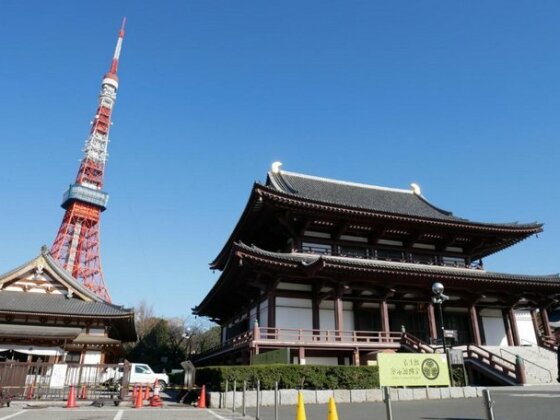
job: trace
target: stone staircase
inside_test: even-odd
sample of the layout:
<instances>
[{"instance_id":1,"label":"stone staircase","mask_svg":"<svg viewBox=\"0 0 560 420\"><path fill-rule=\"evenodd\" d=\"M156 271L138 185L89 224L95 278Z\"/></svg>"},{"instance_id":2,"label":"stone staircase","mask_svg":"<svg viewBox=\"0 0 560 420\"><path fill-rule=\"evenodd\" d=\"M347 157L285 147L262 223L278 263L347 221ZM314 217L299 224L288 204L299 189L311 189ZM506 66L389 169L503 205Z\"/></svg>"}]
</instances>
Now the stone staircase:
<instances>
[{"instance_id":1,"label":"stone staircase","mask_svg":"<svg viewBox=\"0 0 560 420\"><path fill-rule=\"evenodd\" d=\"M500 356L509 361L515 363L516 356L520 356L524 361L527 384L533 385L540 384L556 384L557 372L557 356L555 352L539 346L481 346L486 350Z\"/></svg>"}]
</instances>

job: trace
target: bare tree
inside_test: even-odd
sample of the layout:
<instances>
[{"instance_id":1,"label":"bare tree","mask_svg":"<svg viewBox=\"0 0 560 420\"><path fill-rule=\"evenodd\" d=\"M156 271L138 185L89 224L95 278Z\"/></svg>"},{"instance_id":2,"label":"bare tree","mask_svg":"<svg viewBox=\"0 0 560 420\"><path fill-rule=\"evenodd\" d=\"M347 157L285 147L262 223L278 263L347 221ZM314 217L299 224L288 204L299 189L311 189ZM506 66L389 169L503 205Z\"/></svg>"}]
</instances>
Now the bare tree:
<instances>
[{"instance_id":1,"label":"bare tree","mask_svg":"<svg viewBox=\"0 0 560 420\"><path fill-rule=\"evenodd\" d=\"M154 315L153 305L148 305L143 299L135 308L135 325L138 338L138 341L142 341L146 334L152 330L159 320Z\"/></svg>"}]
</instances>

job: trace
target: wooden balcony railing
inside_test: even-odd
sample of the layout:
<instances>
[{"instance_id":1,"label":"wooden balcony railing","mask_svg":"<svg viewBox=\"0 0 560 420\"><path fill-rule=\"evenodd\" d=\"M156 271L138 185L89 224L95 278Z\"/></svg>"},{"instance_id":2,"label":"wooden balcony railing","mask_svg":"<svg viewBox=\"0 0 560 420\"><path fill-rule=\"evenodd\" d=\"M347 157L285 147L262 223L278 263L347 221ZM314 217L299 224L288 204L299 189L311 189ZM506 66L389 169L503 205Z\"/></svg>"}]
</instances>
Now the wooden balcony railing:
<instances>
[{"instance_id":1,"label":"wooden balcony railing","mask_svg":"<svg viewBox=\"0 0 560 420\"><path fill-rule=\"evenodd\" d=\"M330 330L308 329L296 329L278 328L258 327L258 337L256 333L254 339L260 343L273 342L288 342L298 344L322 344L326 345L333 344L350 343L358 345L363 344L378 344L382 343L391 344L399 344L403 333L399 332L365 331L346 331Z\"/></svg>"},{"instance_id":2,"label":"wooden balcony railing","mask_svg":"<svg viewBox=\"0 0 560 420\"><path fill-rule=\"evenodd\" d=\"M468 345L463 352L463 357L466 359L470 359L481 363L500 373L506 377L518 383L523 383L524 381L520 377L519 373L516 368L516 364L496 354L486 350L485 349L475 345Z\"/></svg>"},{"instance_id":3,"label":"wooden balcony railing","mask_svg":"<svg viewBox=\"0 0 560 420\"><path fill-rule=\"evenodd\" d=\"M553 336L548 336L544 335L540 337L540 344L544 347L552 351L557 351L558 346L556 338Z\"/></svg>"}]
</instances>

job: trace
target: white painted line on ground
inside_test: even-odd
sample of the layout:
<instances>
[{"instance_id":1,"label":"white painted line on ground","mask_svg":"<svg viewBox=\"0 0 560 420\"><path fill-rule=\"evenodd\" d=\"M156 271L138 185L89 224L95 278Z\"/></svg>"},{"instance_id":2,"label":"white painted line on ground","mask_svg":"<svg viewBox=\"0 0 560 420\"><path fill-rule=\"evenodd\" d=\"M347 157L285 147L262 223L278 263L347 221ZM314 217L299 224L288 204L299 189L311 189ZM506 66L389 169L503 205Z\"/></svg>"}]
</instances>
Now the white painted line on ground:
<instances>
[{"instance_id":1,"label":"white painted line on ground","mask_svg":"<svg viewBox=\"0 0 560 420\"><path fill-rule=\"evenodd\" d=\"M547 398L560 398L560 395L558 394L535 393L532 394L526 393L519 393L515 394L508 394L506 395L517 397L528 397Z\"/></svg>"},{"instance_id":2,"label":"white painted line on ground","mask_svg":"<svg viewBox=\"0 0 560 420\"><path fill-rule=\"evenodd\" d=\"M227 418L220 415L216 413L209 409L207 409L207 413L208 412L214 416L216 418L222 420L228 420Z\"/></svg>"},{"instance_id":3,"label":"white painted line on ground","mask_svg":"<svg viewBox=\"0 0 560 420\"><path fill-rule=\"evenodd\" d=\"M1 417L0 420L6 420L17 416L24 413L25 411L26 410L22 410L20 411L15 413L4 417Z\"/></svg>"},{"instance_id":4,"label":"white painted line on ground","mask_svg":"<svg viewBox=\"0 0 560 420\"><path fill-rule=\"evenodd\" d=\"M124 412L122 409L118 411L113 420L121 420L122 416L123 417Z\"/></svg>"}]
</instances>

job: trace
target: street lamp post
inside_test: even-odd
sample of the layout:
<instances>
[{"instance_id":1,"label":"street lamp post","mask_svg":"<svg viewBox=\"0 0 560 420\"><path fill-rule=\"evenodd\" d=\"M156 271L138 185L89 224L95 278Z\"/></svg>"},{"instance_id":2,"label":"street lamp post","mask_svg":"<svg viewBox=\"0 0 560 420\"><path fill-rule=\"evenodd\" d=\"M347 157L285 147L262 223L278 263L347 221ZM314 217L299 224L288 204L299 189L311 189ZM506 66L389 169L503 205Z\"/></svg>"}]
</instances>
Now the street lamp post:
<instances>
[{"instance_id":1,"label":"street lamp post","mask_svg":"<svg viewBox=\"0 0 560 420\"><path fill-rule=\"evenodd\" d=\"M440 321L442 340L444 353L447 353L447 349L445 339L445 332L442 307L443 302L449 299L449 297L443 294L444 288L443 283L437 282L432 285L432 291L434 295L432 298L432 302L437 305L438 305L438 309Z\"/></svg>"}]
</instances>

